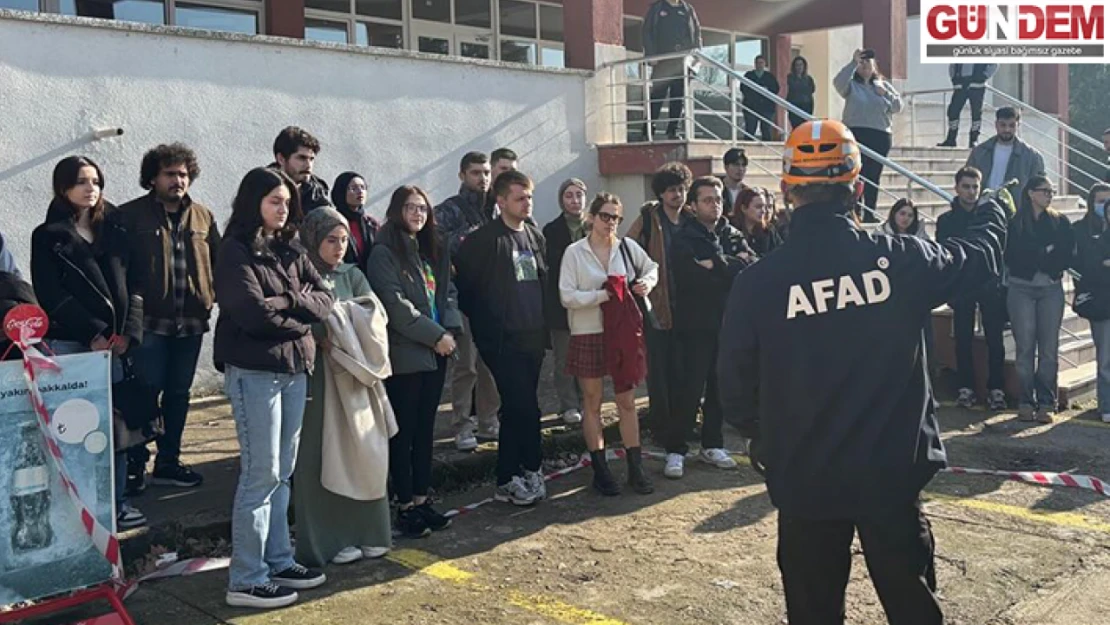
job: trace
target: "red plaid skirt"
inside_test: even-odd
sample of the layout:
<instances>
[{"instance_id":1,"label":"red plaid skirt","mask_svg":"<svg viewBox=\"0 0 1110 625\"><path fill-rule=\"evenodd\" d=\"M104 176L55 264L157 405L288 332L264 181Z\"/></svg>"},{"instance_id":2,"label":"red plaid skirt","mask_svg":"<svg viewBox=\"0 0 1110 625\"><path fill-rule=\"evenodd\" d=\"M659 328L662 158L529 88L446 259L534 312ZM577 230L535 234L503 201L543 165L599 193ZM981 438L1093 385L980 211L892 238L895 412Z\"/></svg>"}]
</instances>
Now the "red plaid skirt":
<instances>
[{"instance_id":1,"label":"red plaid skirt","mask_svg":"<svg viewBox=\"0 0 1110 625\"><path fill-rule=\"evenodd\" d=\"M569 342L565 373L572 376L586 378L604 378L608 373L605 361L603 333L572 335Z\"/></svg>"}]
</instances>

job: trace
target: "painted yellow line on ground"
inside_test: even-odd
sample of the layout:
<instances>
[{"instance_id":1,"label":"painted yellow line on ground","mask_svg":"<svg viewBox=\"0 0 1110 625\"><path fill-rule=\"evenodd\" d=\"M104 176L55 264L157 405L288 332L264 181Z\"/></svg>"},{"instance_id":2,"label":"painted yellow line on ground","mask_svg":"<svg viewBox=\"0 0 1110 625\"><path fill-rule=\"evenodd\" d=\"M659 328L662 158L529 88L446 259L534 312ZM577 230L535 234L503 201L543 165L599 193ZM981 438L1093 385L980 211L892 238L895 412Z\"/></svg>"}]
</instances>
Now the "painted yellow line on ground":
<instances>
[{"instance_id":1,"label":"painted yellow line on ground","mask_svg":"<svg viewBox=\"0 0 1110 625\"><path fill-rule=\"evenodd\" d=\"M1110 523L1103 522L1077 513L1064 512L1044 511L979 499L969 498L960 498L948 495L933 493L924 493L924 499L976 510L1006 515L1038 523L1043 523L1076 529L1102 532L1110 534Z\"/></svg>"},{"instance_id":2,"label":"painted yellow line on ground","mask_svg":"<svg viewBox=\"0 0 1110 625\"><path fill-rule=\"evenodd\" d=\"M567 625L628 625L622 621L585 609L574 606L555 598L512 590L502 591L478 582L474 574L458 568L449 562L441 559L433 554L413 549L402 549L389 553L387 559L409 569L439 580L448 582L484 593L501 595L512 605Z\"/></svg>"}]
</instances>

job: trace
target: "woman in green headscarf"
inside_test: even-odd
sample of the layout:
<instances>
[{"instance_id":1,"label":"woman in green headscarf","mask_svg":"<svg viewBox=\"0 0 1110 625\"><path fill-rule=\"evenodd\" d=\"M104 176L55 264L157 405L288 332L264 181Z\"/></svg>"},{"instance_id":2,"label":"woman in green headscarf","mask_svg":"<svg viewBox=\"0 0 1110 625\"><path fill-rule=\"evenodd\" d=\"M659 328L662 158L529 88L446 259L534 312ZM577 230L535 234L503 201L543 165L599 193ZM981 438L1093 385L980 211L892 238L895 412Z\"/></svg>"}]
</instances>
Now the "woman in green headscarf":
<instances>
[{"instance_id":1,"label":"woman in green headscarf","mask_svg":"<svg viewBox=\"0 0 1110 625\"><path fill-rule=\"evenodd\" d=\"M325 387L325 367L332 366L321 352L315 358L318 365L310 381L308 401L306 405L293 493L296 519L296 559L309 566L319 567L328 563L345 564L365 558L376 558L385 555L391 546L390 511L388 497L370 501L359 501L338 495L325 488L321 483ZM350 241L348 219L331 207L320 207L309 213L300 228L300 237L309 258L330 288L337 302L373 295L365 275L354 265L342 263ZM322 324L313 329L319 338L325 334ZM327 349L326 338L317 342L320 352ZM359 471L360 467L351 467L350 471Z\"/></svg>"}]
</instances>

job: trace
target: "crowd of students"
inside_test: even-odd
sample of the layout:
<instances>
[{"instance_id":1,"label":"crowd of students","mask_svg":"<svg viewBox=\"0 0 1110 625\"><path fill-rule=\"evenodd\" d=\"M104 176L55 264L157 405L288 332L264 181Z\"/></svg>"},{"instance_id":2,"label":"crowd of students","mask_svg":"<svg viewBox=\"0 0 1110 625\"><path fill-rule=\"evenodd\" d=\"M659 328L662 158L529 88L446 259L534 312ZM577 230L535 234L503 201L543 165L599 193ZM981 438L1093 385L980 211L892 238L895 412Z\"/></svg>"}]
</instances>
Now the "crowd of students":
<instances>
[{"instance_id":1,"label":"crowd of students","mask_svg":"<svg viewBox=\"0 0 1110 625\"><path fill-rule=\"evenodd\" d=\"M312 172L321 143L305 130L289 126L273 142L274 162L244 175L222 233L212 213L188 194L201 172L195 153L183 144L160 145L143 155L140 185L147 193L116 208L105 199L105 173L88 157L66 157L54 167L54 198L32 238L31 274L35 297L50 317L49 345L57 354L110 350L116 382L131 368L159 396L162 422L152 471L146 445L117 446L117 529L138 528L146 519L129 501L151 483L195 489L203 479L180 459L191 382L214 304L219 303L213 350L233 412L240 445L241 470L233 510L229 604L272 608L296 601L296 591L325 583L322 565L384 556L394 533L415 539L451 525L429 500L434 422L449 369L456 446L467 451L482 437L498 440L495 500L524 507L546 498L541 452L539 382L546 351L552 349L560 414L565 424L581 423L598 493L618 496L623 487L606 462L600 415L604 377L612 381L628 465L625 483L634 493L652 493L653 481L645 469L633 391L646 379L650 404L647 426L666 454L663 476L682 478L692 435L701 439L697 459L724 470L737 466L724 445L716 350L730 285L737 274L772 253L790 236L792 210L776 207L776 193L744 184L748 160L741 147L724 154L726 176L695 178L681 162L664 164L651 178L654 199L630 214L616 195L590 192L583 180L567 179L558 189L559 214L541 229L533 221L533 185L510 150L465 153L459 167L460 192L437 205L419 186L397 187L380 223L366 211L367 179L356 172L343 172L331 188ZM1039 172L1023 180L1006 247L1007 287L996 281L954 303L961 405L974 403L970 340L975 306L981 307L990 349L989 407L1005 407L1001 368L1001 328L1007 315L1014 326L1022 417L1049 422L1056 401L1057 339L1065 303L1060 280L1069 267L1081 271L1075 310L1091 320L1099 359L1099 401L1104 420L1110 419L1110 246L1103 242L1110 185L1095 185L1088 199L1088 214L1075 228L1052 207L1053 183ZM1025 156L1010 112L999 111L999 134L968 160L988 159L988 176L1025 175L1040 155ZM956 198L936 227L940 242L965 236L983 189L984 173L969 165L955 174ZM929 239L916 206L906 198L892 205L883 231ZM14 299L28 295L12 260L0 288ZM289 505L294 507L298 541L290 542Z\"/></svg>"}]
</instances>

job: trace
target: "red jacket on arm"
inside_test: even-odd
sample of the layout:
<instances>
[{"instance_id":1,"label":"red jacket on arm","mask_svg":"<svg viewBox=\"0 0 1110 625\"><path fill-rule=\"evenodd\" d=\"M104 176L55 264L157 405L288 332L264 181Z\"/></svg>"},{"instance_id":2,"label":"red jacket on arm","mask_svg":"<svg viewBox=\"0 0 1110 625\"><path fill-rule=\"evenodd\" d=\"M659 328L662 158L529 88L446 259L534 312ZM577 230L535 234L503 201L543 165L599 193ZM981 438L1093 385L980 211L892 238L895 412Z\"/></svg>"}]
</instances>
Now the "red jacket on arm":
<instances>
[{"instance_id":1,"label":"red jacket on arm","mask_svg":"<svg viewBox=\"0 0 1110 625\"><path fill-rule=\"evenodd\" d=\"M615 392L622 393L636 388L646 377L647 366L646 362L642 314L628 286L626 276L614 276L610 275L604 287L611 297L601 305L604 329L603 341L604 345L606 365L612 379Z\"/></svg>"}]
</instances>

